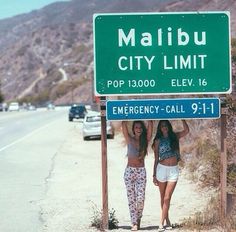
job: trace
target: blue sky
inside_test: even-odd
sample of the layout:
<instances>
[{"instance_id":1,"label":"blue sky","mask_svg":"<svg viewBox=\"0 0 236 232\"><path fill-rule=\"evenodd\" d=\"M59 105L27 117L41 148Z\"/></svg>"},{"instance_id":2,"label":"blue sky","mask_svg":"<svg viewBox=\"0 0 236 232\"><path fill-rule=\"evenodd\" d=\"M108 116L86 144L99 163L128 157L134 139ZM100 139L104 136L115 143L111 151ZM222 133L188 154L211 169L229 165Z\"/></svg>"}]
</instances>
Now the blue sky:
<instances>
[{"instance_id":1,"label":"blue sky","mask_svg":"<svg viewBox=\"0 0 236 232\"><path fill-rule=\"evenodd\" d=\"M69 1L67 0L0 0L0 19L8 18L14 16L25 13L28 13L32 11L32 10L36 10L41 8L45 6L51 4L49 3L64 1Z\"/></svg>"}]
</instances>

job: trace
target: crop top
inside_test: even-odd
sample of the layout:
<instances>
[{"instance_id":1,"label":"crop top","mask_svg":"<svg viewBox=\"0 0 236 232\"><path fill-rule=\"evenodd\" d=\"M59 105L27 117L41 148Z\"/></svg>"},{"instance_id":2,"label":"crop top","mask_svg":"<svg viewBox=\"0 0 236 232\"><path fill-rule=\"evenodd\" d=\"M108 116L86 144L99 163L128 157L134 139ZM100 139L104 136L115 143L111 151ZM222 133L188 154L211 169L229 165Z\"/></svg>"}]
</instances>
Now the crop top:
<instances>
[{"instance_id":1,"label":"crop top","mask_svg":"<svg viewBox=\"0 0 236 232\"><path fill-rule=\"evenodd\" d=\"M130 138L130 143L127 144L127 156L133 158L137 158L139 155L139 150L136 146L135 148L134 141L134 139L132 138Z\"/></svg>"},{"instance_id":2,"label":"crop top","mask_svg":"<svg viewBox=\"0 0 236 232\"><path fill-rule=\"evenodd\" d=\"M180 159L180 155L178 151L174 151L171 149L170 142L169 138L166 138L163 137L159 138L159 161L161 161L167 159L171 157L176 157L178 162Z\"/></svg>"}]
</instances>

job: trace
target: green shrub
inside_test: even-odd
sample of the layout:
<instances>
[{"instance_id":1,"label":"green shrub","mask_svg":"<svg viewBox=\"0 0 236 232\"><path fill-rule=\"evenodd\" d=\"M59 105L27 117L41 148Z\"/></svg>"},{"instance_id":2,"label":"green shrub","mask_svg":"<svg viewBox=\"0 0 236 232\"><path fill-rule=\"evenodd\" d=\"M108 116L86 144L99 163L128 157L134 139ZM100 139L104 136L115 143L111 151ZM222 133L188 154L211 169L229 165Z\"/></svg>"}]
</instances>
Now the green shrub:
<instances>
[{"instance_id":1,"label":"green shrub","mask_svg":"<svg viewBox=\"0 0 236 232\"><path fill-rule=\"evenodd\" d=\"M92 207L93 209L93 215L91 219L91 226L96 228L100 230L102 230L102 210L99 210L95 204L94 203ZM110 230L119 228L118 227L118 223L119 223L118 219L117 219L115 214L115 210L112 208L113 209L109 210L108 221L108 229Z\"/></svg>"},{"instance_id":2,"label":"green shrub","mask_svg":"<svg viewBox=\"0 0 236 232\"><path fill-rule=\"evenodd\" d=\"M227 173L227 184L230 186L228 186L231 192L232 192L236 193L236 164L230 164L229 166L228 164Z\"/></svg>"}]
</instances>

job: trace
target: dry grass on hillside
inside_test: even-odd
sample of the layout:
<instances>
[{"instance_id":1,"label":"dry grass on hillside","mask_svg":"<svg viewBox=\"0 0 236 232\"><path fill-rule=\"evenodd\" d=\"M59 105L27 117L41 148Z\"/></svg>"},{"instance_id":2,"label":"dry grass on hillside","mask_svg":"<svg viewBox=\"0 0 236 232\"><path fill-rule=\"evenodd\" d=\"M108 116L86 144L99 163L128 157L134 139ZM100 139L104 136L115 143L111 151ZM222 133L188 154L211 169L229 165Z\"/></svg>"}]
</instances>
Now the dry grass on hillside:
<instances>
[{"instance_id":1,"label":"dry grass on hillside","mask_svg":"<svg viewBox=\"0 0 236 232\"><path fill-rule=\"evenodd\" d=\"M185 224L189 227L200 230L204 228L219 226L220 218L220 211L219 213L220 205L219 195L220 177L220 157L221 153L220 148L220 143L221 139L220 134L220 119L218 120L189 120L190 132L189 138L182 141L181 152L183 159L183 166L191 173L192 180L198 184L199 186L207 191L207 189L215 189L216 195L212 197L206 208L203 212L198 212L191 218L185 220ZM227 118L227 136L226 140L227 144L228 171L227 176L227 190L228 194L236 194L236 163L235 161L236 157L235 153L236 139L236 132L235 128L236 122L235 112L229 111ZM232 206L225 222L225 227L226 231L232 231L236 229L236 204L231 202ZM234 201L236 201L236 197L234 197Z\"/></svg>"}]
</instances>

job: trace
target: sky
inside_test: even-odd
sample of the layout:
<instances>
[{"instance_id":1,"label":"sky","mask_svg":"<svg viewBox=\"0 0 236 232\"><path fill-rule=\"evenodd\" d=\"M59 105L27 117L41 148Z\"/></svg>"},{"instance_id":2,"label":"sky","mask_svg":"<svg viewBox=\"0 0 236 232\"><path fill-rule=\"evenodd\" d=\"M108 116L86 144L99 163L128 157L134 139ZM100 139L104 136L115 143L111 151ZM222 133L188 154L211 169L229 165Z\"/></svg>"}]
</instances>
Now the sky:
<instances>
[{"instance_id":1,"label":"sky","mask_svg":"<svg viewBox=\"0 0 236 232\"><path fill-rule=\"evenodd\" d=\"M27 13L31 12L32 10L36 10L41 8L54 2L65 1L69 1L67 0L0 0L0 19L2 19L12 17L20 14Z\"/></svg>"}]
</instances>

